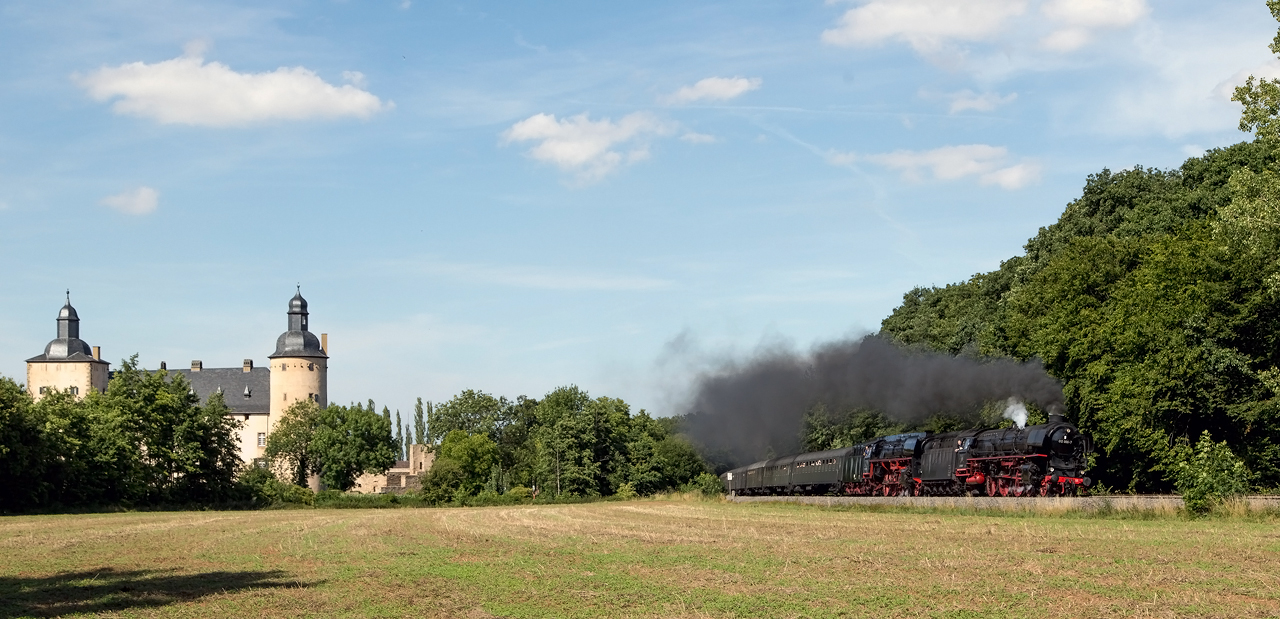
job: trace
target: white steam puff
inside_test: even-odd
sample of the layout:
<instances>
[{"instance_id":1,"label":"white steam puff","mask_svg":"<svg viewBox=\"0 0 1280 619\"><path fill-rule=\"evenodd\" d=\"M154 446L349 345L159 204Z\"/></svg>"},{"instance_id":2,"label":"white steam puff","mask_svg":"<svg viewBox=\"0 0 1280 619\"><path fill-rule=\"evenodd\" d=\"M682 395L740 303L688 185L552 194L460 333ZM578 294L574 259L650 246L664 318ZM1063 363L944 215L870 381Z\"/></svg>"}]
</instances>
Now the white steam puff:
<instances>
[{"instance_id":1,"label":"white steam puff","mask_svg":"<svg viewBox=\"0 0 1280 619\"><path fill-rule=\"evenodd\" d=\"M1025 428L1028 418L1028 412L1023 402L1017 398L1012 397L1007 400L1006 406L1002 414L1004 418L1012 420L1015 424L1017 428Z\"/></svg>"}]
</instances>

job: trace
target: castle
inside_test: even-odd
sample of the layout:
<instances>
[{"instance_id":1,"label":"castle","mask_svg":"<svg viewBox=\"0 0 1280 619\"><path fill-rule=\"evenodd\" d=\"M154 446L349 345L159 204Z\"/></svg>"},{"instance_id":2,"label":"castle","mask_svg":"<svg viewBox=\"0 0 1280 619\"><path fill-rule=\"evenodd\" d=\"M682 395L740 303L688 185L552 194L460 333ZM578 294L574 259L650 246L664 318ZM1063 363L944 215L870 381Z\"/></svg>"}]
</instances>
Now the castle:
<instances>
[{"instance_id":1,"label":"castle","mask_svg":"<svg viewBox=\"0 0 1280 619\"><path fill-rule=\"evenodd\" d=\"M290 405L304 399L314 400L322 408L328 405L328 348L327 333L317 338L308 328L308 305L299 290L289 302L288 329L277 338L275 352L268 356L268 367L255 367L253 359L245 359L241 368L204 368L201 360L192 361L190 369L176 370L189 381L192 392L204 403L215 392L222 393L230 413L242 422L239 434L240 457L248 463L264 457L267 437ZM70 303L68 292L67 302L59 312L57 320L57 337L46 346L44 353L27 360L27 390L37 400L51 391L68 391L76 397L83 397L91 391L105 392L110 377L109 363L102 360L100 347L91 347L80 338L79 316ZM163 361L159 369L168 370Z\"/></svg>"}]
</instances>

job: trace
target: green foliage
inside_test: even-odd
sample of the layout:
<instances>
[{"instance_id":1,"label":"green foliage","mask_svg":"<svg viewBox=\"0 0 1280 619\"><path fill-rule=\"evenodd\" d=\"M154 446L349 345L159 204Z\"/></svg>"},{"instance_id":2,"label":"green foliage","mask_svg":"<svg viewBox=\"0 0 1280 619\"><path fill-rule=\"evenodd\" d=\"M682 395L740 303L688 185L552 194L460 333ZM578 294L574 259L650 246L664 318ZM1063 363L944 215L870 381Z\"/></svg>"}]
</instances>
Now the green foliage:
<instances>
[{"instance_id":1,"label":"green foliage","mask_svg":"<svg viewBox=\"0 0 1280 619\"><path fill-rule=\"evenodd\" d=\"M427 433L426 418L424 412L424 406L422 398L418 397L415 404L414 419L413 423L414 425L413 444L423 445L427 444ZM427 407L432 406L428 402Z\"/></svg>"},{"instance_id":2,"label":"green foliage","mask_svg":"<svg viewBox=\"0 0 1280 619\"><path fill-rule=\"evenodd\" d=\"M629 500L637 498L640 496L630 482L625 482L620 485L614 495L615 498L622 500Z\"/></svg>"},{"instance_id":3,"label":"green foliage","mask_svg":"<svg viewBox=\"0 0 1280 619\"><path fill-rule=\"evenodd\" d=\"M450 462L456 465L462 474L458 486L468 494L477 494L490 476L492 469L497 465L499 457L497 445L485 434L468 434L460 430L454 430L447 435L439 446L433 469L439 462Z\"/></svg>"},{"instance_id":4,"label":"green foliage","mask_svg":"<svg viewBox=\"0 0 1280 619\"><path fill-rule=\"evenodd\" d=\"M349 406L331 405L321 410L314 401L301 400L288 407L267 440L266 456L287 471L296 485L305 486L309 475L318 475L326 488L342 491L350 489L361 474L385 472L397 459L398 448L385 415L379 416L373 410L354 403Z\"/></svg>"},{"instance_id":5,"label":"green foliage","mask_svg":"<svg viewBox=\"0 0 1280 619\"><path fill-rule=\"evenodd\" d=\"M725 491L723 483L718 477L710 473L703 472L689 482L686 486L687 491L699 492L705 496L710 497L717 497L722 495Z\"/></svg>"},{"instance_id":6,"label":"green foliage","mask_svg":"<svg viewBox=\"0 0 1280 619\"><path fill-rule=\"evenodd\" d=\"M315 434L320 424L318 404L310 400L301 400L294 403L287 408L268 437L264 455L276 465L289 472L291 481L298 486L306 486L308 476L319 473L320 463L313 444Z\"/></svg>"},{"instance_id":7,"label":"green foliage","mask_svg":"<svg viewBox=\"0 0 1280 619\"><path fill-rule=\"evenodd\" d=\"M480 391L466 390L444 403L433 407L428 412L427 424L428 437L432 443L439 442L452 431L461 431L468 434L484 433L496 438L509 420L506 414L511 404L504 398L498 398Z\"/></svg>"},{"instance_id":8,"label":"green foliage","mask_svg":"<svg viewBox=\"0 0 1280 619\"><path fill-rule=\"evenodd\" d=\"M307 488L278 480L270 469L263 467L251 467L240 475L239 482L255 503L266 506L277 505L314 505L317 495Z\"/></svg>"},{"instance_id":9,"label":"green foliage","mask_svg":"<svg viewBox=\"0 0 1280 619\"><path fill-rule=\"evenodd\" d=\"M531 489L523 486L516 486L507 491L505 495L515 502L527 502L533 500L533 495Z\"/></svg>"},{"instance_id":10,"label":"green foliage","mask_svg":"<svg viewBox=\"0 0 1280 619\"><path fill-rule=\"evenodd\" d=\"M138 368L135 357L123 362L103 393L92 392L80 400L65 392L48 393L37 403L14 381L0 377L0 510L14 510L103 505L144 505L229 502L241 496L236 477L240 464L234 435L239 423L229 417L221 396L215 395L203 407L191 393L183 377L162 372L149 373Z\"/></svg>"},{"instance_id":11,"label":"green foliage","mask_svg":"<svg viewBox=\"0 0 1280 619\"><path fill-rule=\"evenodd\" d=\"M801 437L806 451L819 451L852 446L877 437L898 433L907 429L900 424L892 423L880 412L869 410L854 410L841 413L834 413L821 403L806 412L803 422Z\"/></svg>"},{"instance_id":12,"label":"green foliage","mask_svg":"<svg viewBox=\"0 0 1280 619\"><path fill-rule=\"evenodd\" d=\"M404 431L404 427L398 408L395 414L395 440L398 459L408 459L405 455L408 442L408 438Z\"/></svg>"},{"instance_id":13,"label":"green foliage","mask_svg":"<svg viewBox=\"0 0 1280 619\"><path fill-rule=\"evenodd\" d=\"M1158 492L1173 489L1172 455L1179 440L1208 431L1226 441L1266 486L1280 485L1280 404L1277 400L1280 374L1280 269L1275 257L1280 246L1280 193L1273 148L1261 139L1189 158L1178 170L1160 171L1141 168L1115 173L1106 170L1088 178L1082 196L1068 205L1060 219L1028 241L1025 254L1007 259L999 269L944 288L914 289L882 325L882 333L902 343L960 354L977 354L1041 360L1049 372L1063 381L1069 416L1095 438L1099 451L1095 478L1121 491ZM817 445L849 442L830 436L848 422L817 419L806 431ZM921 427L942 430L958 422L939 416Z\"/></svg>"},{"instance_id":14,"label":"green foliage","mask_svg":"<svg viewBox=\"0 0 1280 619\"><path fill-rule=\"evenodd\" d=\"M429 435L440 442L432 470L423 479L423 491L433 504L472 504L481 495L505 496L506 488L538 488L540 500L611 496L625 483L638 494L646 495L683 486L710 469L692 444L677 432L677 421L653 418L643 411L633 415L625 401L609 397L595 398L573 386L556 389L539 401L521 396L513 401L469 389L433 409L427 405Z\"/></svg>"},{"instance_id":15,"label":"green foliage","mask_svg":"<svg viewBox=\"0 0 1280 619\"><path fill-rule=\"evenodd\" d=\"M383 473L395 463L399 449L391 435L384 418L358 404L347 406L330 405L318 413L319 422L313 438L312 445L322 483L328 488L343 491L349 490L362 473Z\"/></svg>"},{"instance_id":16,"label":"green foliage","mask_svg":"<svg viewBox=\"0 0 1280 619\"><path fill-rule=\"evenodd\" d=\"M430 470L420 478L421 488L420 495L424 501L431 505L443 505L452 501L456 493L466 483L466 476L459 464L450 459L437 456Z\"/></svg>"},{"instance_id":17,"label":"green foliage","mask_svg":"<svg viewBox=\"0 0 1280 619\"><path fill-rule=\"evenodd\" d=\"M1176 450L1177 460L1174 470L1177 487L1189 512L1200 514L1206 513L1226 500L1248 493L1251 475L1243 461L1236 457L1226 442L1214 442L1207 430L1201 436L1193 450L1185 442Z\"/></svg>"}]
</instances>

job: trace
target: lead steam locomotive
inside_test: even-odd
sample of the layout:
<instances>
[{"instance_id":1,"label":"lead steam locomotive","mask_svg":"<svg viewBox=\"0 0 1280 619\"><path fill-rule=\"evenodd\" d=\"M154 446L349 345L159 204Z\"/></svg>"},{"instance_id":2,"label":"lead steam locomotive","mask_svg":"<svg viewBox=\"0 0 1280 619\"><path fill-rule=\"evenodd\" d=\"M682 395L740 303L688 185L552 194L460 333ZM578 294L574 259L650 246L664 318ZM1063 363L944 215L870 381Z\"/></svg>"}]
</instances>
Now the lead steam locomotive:
<instances>
[{"instance_id":1,"label":"lead steam locomotive","mask_svg":"<svg viewBox=\"0 0 1280 619\"><path fill-rule=\"evenodd\" d=\"M1046 424L1018 428L979 430L939 433L917 432L882 437L853 447L781 457L760 462L726 472L721 477L727 491L735 495L827 494L842 495L915 496L1074 496L1091 486L1091 480L1084 476L1093 441L1059 414L1051 414Z\"/></svg>"}]
</instances>

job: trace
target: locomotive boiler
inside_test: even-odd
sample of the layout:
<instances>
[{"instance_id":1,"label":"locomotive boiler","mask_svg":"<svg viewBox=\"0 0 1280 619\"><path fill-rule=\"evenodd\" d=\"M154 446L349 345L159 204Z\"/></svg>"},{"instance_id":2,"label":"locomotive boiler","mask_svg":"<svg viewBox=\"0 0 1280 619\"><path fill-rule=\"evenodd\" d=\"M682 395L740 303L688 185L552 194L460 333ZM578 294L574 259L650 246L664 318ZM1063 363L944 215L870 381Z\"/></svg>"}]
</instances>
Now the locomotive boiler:
<instances>
[{"instance_id":1,"label":"locomotive boiler","mask_svg":"<svg viewBox=\"0 0 1280 619\"><path fill-rule=\"evenodd\" d=\"M852 447L773 458L726 472L721 477L727 491L736 495L814 494L900 496L1073 496L1089 488L1091 481L1085 474L1093 441L1059 414L1050 414L1048 423L1020 428L970 430L942 433L915 432L882 437Z\"/></svg>"}]
</instances>

